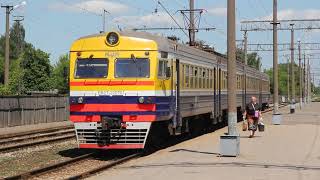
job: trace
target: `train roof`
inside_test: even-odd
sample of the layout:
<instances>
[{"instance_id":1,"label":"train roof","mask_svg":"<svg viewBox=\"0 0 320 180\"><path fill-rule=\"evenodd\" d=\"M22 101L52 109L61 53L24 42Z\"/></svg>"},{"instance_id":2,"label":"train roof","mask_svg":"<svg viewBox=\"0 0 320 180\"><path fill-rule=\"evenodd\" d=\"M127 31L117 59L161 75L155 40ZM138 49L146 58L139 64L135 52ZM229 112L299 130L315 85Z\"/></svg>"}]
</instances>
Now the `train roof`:
<instances>
[{"instance_id":1,"label":"train roof","mask_svg":"<svg viewBox=\"0 0 320 180\"><path fill-rule=\"evenodd\" d=\"M225 65L226 67L227 61L227 56L218 52L214 51L208 52L203 50L203 49L196 47L192 47L185 44L180 43L159 35L154 34L146 32L134 31L130 30L126 30L124 31L119 31L118 33L122 36L132 37L146 39L155 41L157 43L159 51L163 51L171 53L175 53L174 48L174 46L179 46L178 50L179 49L183 49L186 52L192 53L208 57L213 57L218 62ZM97 37L106 36L106 33L98 33L100 34L95 34L79 38L79 40L88 38L93 37ZM247 70L250 74L254 75L258 75L259 73L256 69L247 66ZM243 70L242 69L241 67L245 67L243 63L239 61L237 61L237 66L239 70ZM265 73L261 73L259 74L263 74L263 78L265 79L269 79L267 75Z\"/></svg>"}]
</instances>

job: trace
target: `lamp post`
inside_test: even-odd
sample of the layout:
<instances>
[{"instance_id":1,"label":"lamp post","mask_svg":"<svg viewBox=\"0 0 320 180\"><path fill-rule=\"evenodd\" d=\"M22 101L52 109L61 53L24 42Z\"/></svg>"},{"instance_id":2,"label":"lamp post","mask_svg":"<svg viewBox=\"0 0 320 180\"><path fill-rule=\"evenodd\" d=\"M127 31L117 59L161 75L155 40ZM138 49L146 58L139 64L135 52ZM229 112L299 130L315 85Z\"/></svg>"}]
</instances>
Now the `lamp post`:
<instances>
[{"instance_id":1,"label":"lamp post","mask_svg":"<svg viewBox=\"0 0 320 180\"><path fill-rule=\"evenodd\" d=\"M26 1L24 1L19 4L14 6L9 5L1 6L1 8L5 8L6 10L6 23L5 40L5 53L4 76L4 84L7 85L9 84L9 71L10 61L9 57L10 49L9 40L10 36L9 32L10 22L10 13L14 10L23 6L26 5Z\"/></svg>"}]
</instances>

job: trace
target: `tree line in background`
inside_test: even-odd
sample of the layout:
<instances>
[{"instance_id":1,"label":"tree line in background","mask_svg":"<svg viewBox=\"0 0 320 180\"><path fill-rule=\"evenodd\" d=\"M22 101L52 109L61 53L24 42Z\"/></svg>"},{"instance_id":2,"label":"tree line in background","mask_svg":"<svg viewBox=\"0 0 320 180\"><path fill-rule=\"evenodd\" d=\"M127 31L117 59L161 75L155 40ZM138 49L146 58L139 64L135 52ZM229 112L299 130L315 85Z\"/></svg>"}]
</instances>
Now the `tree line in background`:
<instances>
[{"instance_id":1,"label":"tree line in background","mask_svg":"<svg viewBox=\"0 0 320 180\"><path fill-rule=\"evenodd\" d=\"M4 58L5 36L0 36L0 95L23 95L33 91L48 91L57 89L60 94L67 94L69 90L68 80L69 78L69 59L67 54L61 56L55 65L50 65L49 54L39 49L35 48L32 44L25 41L25 28L16 21L10 29L10 72L9 83L7 86L3 85L4 79ZM279 64L279 91L280 95L287 95L287 87L288 83L287 74L287 64ZM261 57L259 57L257 53L248 53L248 65L258 70L261 65ZM295 69L296 95L299 95L299 67L295 65ZM271 94L273 91L273 73L272 68L263 71L268 74L270 79ZM237 49L236 56L238 60L244 63L244 53L241 49ZM320 94L320 87L314 87L312 83L312 88L316 94Z\"/></svg>"},{"instance_id":2,"label":"tree line in background","mask_svg":"<svg viewBox=\"0 0 320 180\"><path fill-rule=\"evenodd\" d=\"M288 77L288 67L289 65L291 69L291 64L285 63L283 63L278 65L279 73L278 75L279 79L279 94L285 96L287 96L288 92L288 86L289 84L290 97L291 95L291 78L289 82ZM300 70L299 66L296 64L294 64L294 70L295 90L295 96L298 97L300 96ZM269 75L270 81L270 90L272 94L273 92L273 68L272 68L264 70L264 72ZM319 95L320 93L320 87L315 87L313 83L311 81L311 88L314 93L314 94ZM303 72L303 70L301 70L302 74Z\"/></svg>"},{"instance_id":3,"label":"tree line in background","mask_svg":"<svg viewBox=\"0 0 320 180\"><path fill-rule=\"evenodd\" d=\"M32 44L25 41L25 28L16 21L10 29L10 66L9 70L10 72L9 81L9 85L3 85L4 80L4 76L5 36L0 36L0 95L24 95L29 92L36 91L49 91L54 89L58 89L59 93L66 94L69 90L68 82L69 62L68 56L67 54L60 57L57 63L53 65L50 64L49 56L51 55L45 52L40 49L35 48Z\"/></svg>"}]
</instances>

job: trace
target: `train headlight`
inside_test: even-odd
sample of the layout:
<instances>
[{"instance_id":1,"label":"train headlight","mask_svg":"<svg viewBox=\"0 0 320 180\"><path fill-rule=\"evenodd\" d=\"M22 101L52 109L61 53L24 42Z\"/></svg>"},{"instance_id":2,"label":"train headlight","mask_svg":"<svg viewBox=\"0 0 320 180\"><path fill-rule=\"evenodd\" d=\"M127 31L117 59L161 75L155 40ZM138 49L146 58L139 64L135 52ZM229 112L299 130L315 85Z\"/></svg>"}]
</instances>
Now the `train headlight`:
<instances>
[{"instance_id":1,"label":"train headlight","mask_svg":"<svg viewBox=\"0 0 320 180\"><path fill-rule=\"evenodd\" d=\"M119 34L115 32L109 32L106 37L106 44L109 46L115 46L119 44Z\"/></svg>"},{"instance_id":2,"label":"train headlight","mask_svg":"<svg viewBox=\"0 0 320 180\"><path fill-rule=\"evenodd\" d=\"M144 97L139 97L138 102L141 104L143 104L145 101Z\"/></svg>"},{"instance_id":3,"label":"train headlight","mask_svg":"<svg viewBox=\"0 0 320 180\"><path fill-rule=\"evenodd\" d=\"M79 103L77 104L82 104L83 102L83 97L79 97L77 101Z\"/></svg>"}]
</instances>

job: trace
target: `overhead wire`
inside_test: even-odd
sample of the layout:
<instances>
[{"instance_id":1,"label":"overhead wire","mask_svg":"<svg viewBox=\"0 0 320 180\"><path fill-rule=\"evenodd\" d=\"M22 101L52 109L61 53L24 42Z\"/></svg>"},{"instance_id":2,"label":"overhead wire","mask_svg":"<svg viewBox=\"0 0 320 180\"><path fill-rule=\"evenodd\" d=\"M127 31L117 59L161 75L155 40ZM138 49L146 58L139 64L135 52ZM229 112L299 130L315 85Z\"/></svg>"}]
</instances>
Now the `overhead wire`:
<instances>
[{"instance_id":1,"label":"overhead wire","mask_svg":"<svg viewBox=\"0 0 320 180\"><path fill-rule=\"evenodd\" d=\"M185 31L179 24L176 20L166 8L161 2L160 0L157 1L158 0L156 0L160 6L161 6L170 17L179 28L181 28L181 30L189 39L189 36Z\"/></svg>"}]
</instances>

